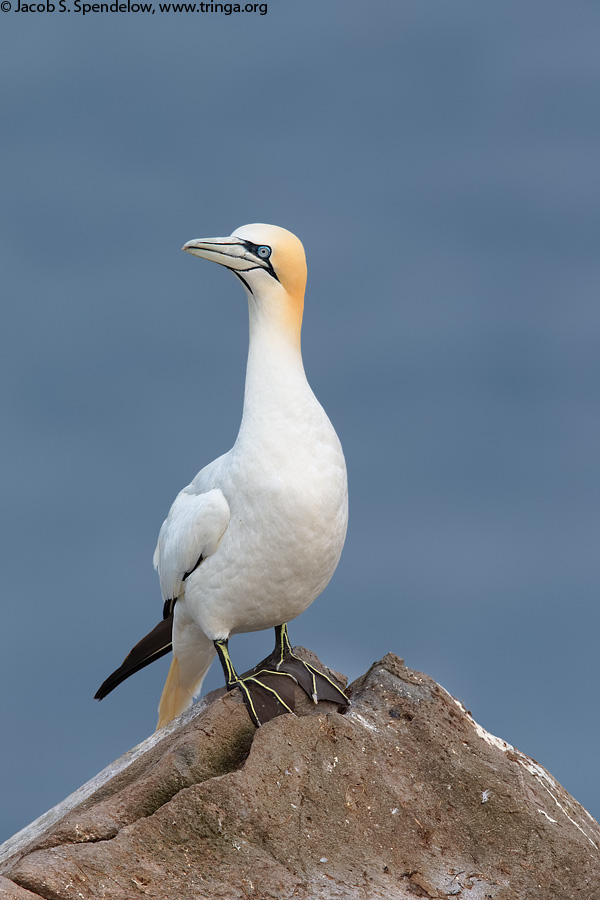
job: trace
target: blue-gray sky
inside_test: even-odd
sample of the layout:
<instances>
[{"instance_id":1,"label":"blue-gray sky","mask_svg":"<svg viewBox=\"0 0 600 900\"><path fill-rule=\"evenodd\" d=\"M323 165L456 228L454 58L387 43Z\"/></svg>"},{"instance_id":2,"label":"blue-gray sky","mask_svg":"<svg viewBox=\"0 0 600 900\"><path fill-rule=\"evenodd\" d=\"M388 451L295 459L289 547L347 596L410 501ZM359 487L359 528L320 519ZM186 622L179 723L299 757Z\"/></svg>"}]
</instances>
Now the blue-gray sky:
<instances>
[{"instance_id":1,"label":"blue-gray sky","mask_svg":"<svg viewBox=\"0 0 600 900\"><path fill-rule=\"evenodd\" d=\"M0 840L27 824L152 731L167 659L137 675L99 705L91 699L101 681L161 615L160 594L151 559L159 526L177 490L235 439L241 408L247 336L246 302L238 282L220 268L180 253L182 243L258 220L283 225L304 239L310 271L303 342L308 377L341 435L349 465L352 521L343 558L328 591L291 628L292 637L353 678L390 649L435 678L466 704L480 724L542 762L595 816L600 815L597 694L600 563L600 260L600 106L600 9L596 3L518 0L486 5L471 0L269 0L267 15L0 13L1 120L2 414L3 598L0 713L2 718ZM235 637L230 649L242 669L270 650L272 634ZM206 687L220 685L221 673L213 666Z\"/></svg>"}]
</instances>

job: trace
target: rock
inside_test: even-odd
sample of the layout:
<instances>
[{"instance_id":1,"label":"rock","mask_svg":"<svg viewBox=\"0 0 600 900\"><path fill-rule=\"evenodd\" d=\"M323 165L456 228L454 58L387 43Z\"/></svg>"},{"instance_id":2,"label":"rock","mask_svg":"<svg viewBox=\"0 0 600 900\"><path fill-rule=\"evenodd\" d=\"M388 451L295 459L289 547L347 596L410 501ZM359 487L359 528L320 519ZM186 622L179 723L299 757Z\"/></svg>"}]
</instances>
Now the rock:
<instances>
[{"instance_id":1,"label":"rock","mask_svg":"<svg viewBox=\"0 0 600 900\"><path fill-rule=\"evenodd\" d=\"M255 731L236 692L198 705L118 761L56 808L0 847L0 897L9 900L129 900L146 897L155 900L276 900L292 897L302 900L405 900L460 897L472 900L575 900L600 900L600 826L539 764L477 725L459 702L428 677L406 668L401 660L390 653L350 687L352 705L343 715L333 707L305 705L298 716L284 715Z\"/></svg>"}]
</instances>

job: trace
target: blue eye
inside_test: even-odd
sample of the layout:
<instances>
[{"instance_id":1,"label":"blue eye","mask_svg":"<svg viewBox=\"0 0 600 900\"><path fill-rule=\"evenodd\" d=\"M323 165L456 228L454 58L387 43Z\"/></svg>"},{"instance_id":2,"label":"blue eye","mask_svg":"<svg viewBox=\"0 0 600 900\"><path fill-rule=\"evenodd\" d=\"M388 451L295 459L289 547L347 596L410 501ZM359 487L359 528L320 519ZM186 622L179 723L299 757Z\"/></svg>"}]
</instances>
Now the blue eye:
<instances>
[{"instance_id":1,"label":"blue eye","mask_svg":"<svg viewBox=\"0 0 600 900\"><path fill-rule=\"evenodd\" d=\"M268 259L272 252L270 247L263 245L264 246L259 246L257 250L257 254L260 258L264 259Z\"/></svg>"}]
</instances>

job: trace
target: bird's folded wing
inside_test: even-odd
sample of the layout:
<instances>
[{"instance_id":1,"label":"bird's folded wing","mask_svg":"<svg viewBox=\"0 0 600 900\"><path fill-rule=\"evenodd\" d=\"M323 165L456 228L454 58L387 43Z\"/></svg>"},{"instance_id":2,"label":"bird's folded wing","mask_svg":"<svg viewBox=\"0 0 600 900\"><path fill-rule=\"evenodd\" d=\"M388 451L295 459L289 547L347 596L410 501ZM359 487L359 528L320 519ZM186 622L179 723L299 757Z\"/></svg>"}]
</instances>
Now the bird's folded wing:
<instances>
[{"instance_id":1,"label":"bird's folded wing","mask_svg":"<svg viewBox=\"0 0 600 900\"><path fill-rule=\"evenodd\" d=\"M201 560L205 559L216 551L220 541L228 526L230 519L230 510L226 499L220 489L214 489L201 493L195 493L184 489L176 498L161 528L154 557L154 564L158 571L164 600L173 600L182 594L185 579L197 566Z\"/></svg>"}]
</instances>

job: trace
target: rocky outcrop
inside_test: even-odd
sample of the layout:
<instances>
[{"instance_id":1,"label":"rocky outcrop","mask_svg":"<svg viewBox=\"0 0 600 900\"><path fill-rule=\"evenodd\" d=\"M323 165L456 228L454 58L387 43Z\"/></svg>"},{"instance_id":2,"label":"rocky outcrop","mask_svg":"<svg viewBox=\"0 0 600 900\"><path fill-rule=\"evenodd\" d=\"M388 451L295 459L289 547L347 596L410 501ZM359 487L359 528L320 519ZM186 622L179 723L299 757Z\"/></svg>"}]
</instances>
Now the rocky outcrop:
<instances>
[{"instance_id":1,"label":"rocky outcrop","mask_svg":"<svg viewBox=\"0 0 600 900\"><path fill-rule=\"evenodd\" d=\"M15 900L134 900L141 897L156 900L279 900L284 899L405 900L458 897L473 900L571 900L600 899L600 826L539 764L478 726L459 702L429 678L407 668L390 653L350 687L352 706L342 715L332 707L304 705L298 716L284 715L255 731L236 692L196 707L136 748L54 810L0 847L0 897Z\"/></svg>"}]
</instances>

